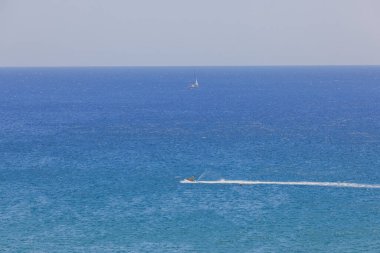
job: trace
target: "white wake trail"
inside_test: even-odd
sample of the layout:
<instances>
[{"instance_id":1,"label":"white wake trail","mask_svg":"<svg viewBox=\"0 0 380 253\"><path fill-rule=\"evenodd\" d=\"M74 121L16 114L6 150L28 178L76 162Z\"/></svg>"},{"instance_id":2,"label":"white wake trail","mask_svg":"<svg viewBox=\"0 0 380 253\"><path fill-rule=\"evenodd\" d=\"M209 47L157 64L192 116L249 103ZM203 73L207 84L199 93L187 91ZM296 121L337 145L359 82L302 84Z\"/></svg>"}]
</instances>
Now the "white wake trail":
<instances>
[{"instance_id":1,"label":"white wake trail","mask_svg":"<svg viewBox=\"0 0 380 253\"><path fill-rule=\"evenodd\" d=\"M198 181L193 181L183 180L179 182L189 184L227 184L250 185L282 185L305 186L312 186L331 187L335 187L358 188L373 188L380 189L380 184L362 184L356 183L334 182L319 182L297 181L292 182L280 181L260 181L238 180L225 180L212 180L208 181L204 180Z\"/></svg>"}]
</instances>

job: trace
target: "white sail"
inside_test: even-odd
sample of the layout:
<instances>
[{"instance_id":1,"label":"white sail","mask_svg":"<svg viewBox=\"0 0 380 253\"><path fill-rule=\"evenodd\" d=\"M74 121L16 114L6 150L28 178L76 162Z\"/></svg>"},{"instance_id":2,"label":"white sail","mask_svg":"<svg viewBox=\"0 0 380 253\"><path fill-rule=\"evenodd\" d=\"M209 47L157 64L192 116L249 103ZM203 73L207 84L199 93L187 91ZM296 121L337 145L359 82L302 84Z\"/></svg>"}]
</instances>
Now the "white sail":
<instances>
[{"instance_id":1,"label":"white sail","mask_svg":"<svg viewBox=\"0 0 380 253\"><path fill-rule=\"evenodd\" d=\"M198 88L199 86L199 84L197 80L197 77L195 77L195 82L190 85L190 88Z\"/></svg>"}]
</instances>

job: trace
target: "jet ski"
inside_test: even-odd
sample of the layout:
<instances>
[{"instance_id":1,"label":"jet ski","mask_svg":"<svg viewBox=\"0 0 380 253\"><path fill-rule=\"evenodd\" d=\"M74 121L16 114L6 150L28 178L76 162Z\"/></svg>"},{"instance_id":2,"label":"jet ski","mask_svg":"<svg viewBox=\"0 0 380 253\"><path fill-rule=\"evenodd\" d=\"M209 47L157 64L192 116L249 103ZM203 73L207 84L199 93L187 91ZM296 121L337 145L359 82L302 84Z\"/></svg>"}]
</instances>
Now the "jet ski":
<instances>
[{"instance_id":1,"label":"jet ski","mask_svg":"<svg viewBox=\"0 0 380 253\"><path fill-rule=\"evenodd\" d=\"M193 175L192 177L186 178L183 180L181 181L184 183L195 183L196 181L195 177Z\"/></svg>"}]
</instances>

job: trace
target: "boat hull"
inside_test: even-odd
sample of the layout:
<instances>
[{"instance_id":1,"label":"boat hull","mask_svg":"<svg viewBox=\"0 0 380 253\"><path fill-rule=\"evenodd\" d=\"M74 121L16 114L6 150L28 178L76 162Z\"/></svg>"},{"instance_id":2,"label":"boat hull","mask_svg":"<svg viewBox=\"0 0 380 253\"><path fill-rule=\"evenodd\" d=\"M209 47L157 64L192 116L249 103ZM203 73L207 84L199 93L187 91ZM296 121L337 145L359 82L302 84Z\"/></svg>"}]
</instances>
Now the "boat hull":
<instances>
[{"instance_id":1,"label":"boat hull","mask_svg":"<svg viewBox=\"0 0 380 253\"><path fill-rule=\"evenodd\" d=\"M182 183L191 183L189 184L193 183L193 184L198 182L195 180L189 180L185 179L180 181Z\"/></svg>"}]
</instances>

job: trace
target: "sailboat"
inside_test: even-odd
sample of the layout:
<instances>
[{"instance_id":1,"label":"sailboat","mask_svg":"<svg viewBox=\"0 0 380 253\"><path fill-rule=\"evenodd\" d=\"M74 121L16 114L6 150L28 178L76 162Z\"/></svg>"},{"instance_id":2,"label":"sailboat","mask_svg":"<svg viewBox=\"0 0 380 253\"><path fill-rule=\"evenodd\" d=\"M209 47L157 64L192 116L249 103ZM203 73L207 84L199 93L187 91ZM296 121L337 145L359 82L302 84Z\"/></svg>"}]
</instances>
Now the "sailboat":
<instances>
[{"instance_id":1,"label":"sailboat","mask_svg":"<svg viewBox=\"0 0 380 253\"><path fill-rule=\"evenodd\" d=\"M195 82L190 84L190 88L192 89L199 88L199 84L197 80L197 77L195 77Z\"/></svg>"}]
</instances>

